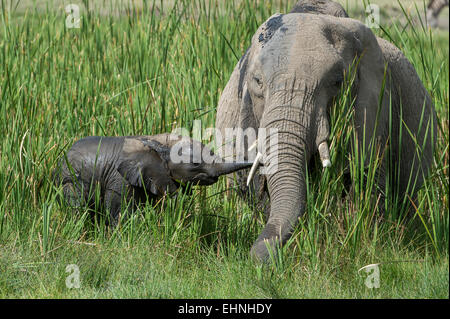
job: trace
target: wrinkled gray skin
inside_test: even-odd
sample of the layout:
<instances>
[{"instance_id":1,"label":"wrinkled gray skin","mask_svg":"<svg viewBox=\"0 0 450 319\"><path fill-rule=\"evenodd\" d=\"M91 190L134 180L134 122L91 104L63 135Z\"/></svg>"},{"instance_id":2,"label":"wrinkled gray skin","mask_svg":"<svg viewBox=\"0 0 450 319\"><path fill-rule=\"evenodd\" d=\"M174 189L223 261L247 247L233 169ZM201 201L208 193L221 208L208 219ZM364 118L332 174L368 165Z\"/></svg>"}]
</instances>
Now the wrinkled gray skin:
<instances>
[{"instance_id":1,"label":"wrinkled gray skin","mask_svg":"<svg viewBox=\"0 0 450 319\"><path fill-rule=\"evenodd\" d=\"M337 17L348 17L347 13L340 4L332 1L326 0L309 0L305 1L298 1L293 7L289 13L303 13L320 14L329 15Z\"/></svg>"},{"instance_id":2,"label":"wrinkled gray skin","mask_svg":"<svg viewBox=\"0 0 450 319\"><path fill-rule=\"evenodd\" d=\"M309 13L275 14L259 27L252 39L251 46L237 64L220 98L217 110L216 127L225 135L225 128L278 128L278 170L270 175L257 175L249 187L244 186L248 170L237 173L241 193L258 207L266 210L268 219L265 227L251 248L251 255L264 262L270 256L264 241L273 249L276 245L285 243L305 211L306 194L305 175L305 165L318 150L318 145L329 138L329 119L327 113L340 89L346 71L355 59L360 59L352 91L356 99L354 107L354 124L360 153L363 146L367 152L372 137L377 139L377 146L384 146L389 142L390 152L377 172L378 189L385 190L386 173L399 177L392 179L391 191L395 191L400 201L409 195L413 200L432 162L432 151L437 131L435 111L430 98L413 67L400 50L390 43L375 36L372 31L359 21L347 18L342 8L336 11L338 4L329 5L329 1L300 1L296 7L301 13L307 7ZM389 136L389 100L392 100L392 132L396 132ZM423 145L422 152L417 152L414 143L405 126L410 130L419 145ZM415 188L406 189L410 175L416 181ZM384 93L379 101L386 66L386 81ZM379 125L375 131L378 104L381 105L378 121ZM324 14L331 7L334 16ZM402 114L404 123L401 128L400 113ZM269 150L266 160L274 155ZM424 124L420 128L422 110ZM380 200L383 204L384 194L380 193ZM322 6L314 12L314 5ZM388 165L389 158L393 165ZM394 168L399 173L392 173Z\"/></svg>"},{"instance_id":3,"label":"wrinkled gray skin","mask_svg":"<svg viewBox=\"0 0 450 319\"><path fill-rule=\"evenodd\" d=\"M153 136L108 137L87 137L76 142L67 153L67 158L62 158L54 174L55 181L63 187L64 200L73 206L79 206L85 204L92 206L95 200L95 186L99 185L101 203L104 209L109 210L113 225L117 223L124 198L132 202L132 208L140 201L145 201L146 197L157 199L164 195L173 193L181 186L187 183L194 185L210 185L218 181L218 177L251 166L251 163L227 163L213 153L209 148L197 141L186 138L181 142L181 135L174 140L170 139L170 134L161 134ZM193 147L197 147L210 160L193 160ZM172 160L170 154L173 146L177 148L173 150L185 161Z\"/></svg>"}]
</instances>

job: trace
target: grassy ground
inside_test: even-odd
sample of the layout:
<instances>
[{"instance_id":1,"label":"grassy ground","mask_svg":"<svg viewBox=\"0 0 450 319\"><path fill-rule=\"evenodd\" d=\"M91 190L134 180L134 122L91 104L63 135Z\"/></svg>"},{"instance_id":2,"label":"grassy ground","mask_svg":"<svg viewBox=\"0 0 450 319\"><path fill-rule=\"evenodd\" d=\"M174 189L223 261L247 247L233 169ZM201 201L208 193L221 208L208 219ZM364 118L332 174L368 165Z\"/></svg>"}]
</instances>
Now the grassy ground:
<instances>
[{"instance_id":1,"label":"grassy ground","mask_svg":"<svg viewBox=\"0 0 450 319\"><path fill-rule=\"evenodd\" d=\"M0 21L0 157L0 297L7 298L122 298L126 297L205 298L448 298L449 280L448 249L449 242L448 165L449 158L448 113L449 94L448 31L423 29L415 11L406 6L396 6L401 18L387 22L374 32L398 45L412 62L433 98L439 117L438 145L431 175L419 195L419 205L413 220L405 220L400 208L391 208L382 224L374 218L372 199L362 190L354 189L353 202L342 198L342 153L332 148L333 169L325 174L312 173L309 180L307 213L277 261L265 266L256 265L248 257L249 248L264 225L261 213L251 211L236 194L224 195L224 180L209 188L196 189L191 198L165 199L164 205L147 205L113 231L108 231L101 222L91 223L82 209L77 216L56 203L57 190L46 179L61 154L74 140L89 135L125 135L167 132L176 127L192 128L193 120L201 119L204 128L213 126L218 99L237 60L245 50L256 28L274 12L287 12L294 1L229 1L210 6L204 1L169 3L167 8L152 9L152 1L133 11L98 12L92 8L103 1L92 2L89 12L79 0L82 17L81 29L65 28L66 15L59 0L32 11L30 1L12 2L12 10L3 0ZM367 274L359 268L379 262L380 288L368 289L365 284ZM340 145L346 129L338 119L343 114L333 114L332 145ZM78 266L81 281L80 288L67 288L65 279L73 273L65 269L70 263ZM344 105L350 102L344 89L337 103ZM359 178L355 167L354 178Z\"/></svg>"}]
</instances>

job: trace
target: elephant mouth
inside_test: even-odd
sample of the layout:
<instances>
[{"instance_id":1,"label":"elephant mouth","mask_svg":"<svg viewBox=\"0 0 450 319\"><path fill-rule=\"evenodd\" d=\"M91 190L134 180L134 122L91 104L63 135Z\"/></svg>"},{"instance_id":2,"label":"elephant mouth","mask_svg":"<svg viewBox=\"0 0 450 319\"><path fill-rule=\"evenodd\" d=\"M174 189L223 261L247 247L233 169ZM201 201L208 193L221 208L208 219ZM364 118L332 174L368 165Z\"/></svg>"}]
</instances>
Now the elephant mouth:
<instances>
[{"instance_id":1,"label":"elephant mouth","mask_svg":"<svg viewBox=\"0 0 450 319\"><path fill-rule=\"evenodd\" d=\"M204 186L211 185L217 182L218 181L218 177L207 175L209 174L203 173L199 173L193 178L192 183L195 185L200 185Z\"/></svg>"},{"instance_id":2,"label":"elephant mouth","mask_svg":"<svg viewBox=\"0 0 450 319\"><path fill-rule=\"evenodd\" d=\"M329 147L327 141L323 141L318 145L318 150L321 162L323 167L326 168L331 166L331 162L330 158ZM258 151L256 155L255 159L249 173L246 184L247 188L255 175L258 167L263 166L264 166L263 158L263 154L262 153ZM257 146L257 140L249 147L248 152L249 152L253 151Z\"/></svg>"}]
</instances>

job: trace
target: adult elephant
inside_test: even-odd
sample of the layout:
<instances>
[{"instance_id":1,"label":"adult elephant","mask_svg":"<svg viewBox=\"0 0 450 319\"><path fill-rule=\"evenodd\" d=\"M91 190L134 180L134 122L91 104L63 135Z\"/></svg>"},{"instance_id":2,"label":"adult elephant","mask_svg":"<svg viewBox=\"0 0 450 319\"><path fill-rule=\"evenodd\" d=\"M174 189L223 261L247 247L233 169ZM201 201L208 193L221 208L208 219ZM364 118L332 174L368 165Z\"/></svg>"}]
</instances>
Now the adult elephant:
<instances>
[{"instance_id":1,"label":"adult elephant","mask_svg":"<svg viewBox=\"0 0 450 319\"><path fill-rule=\"evenodd\" d=\"M262 164L267 166L269 160L277 156L278 166L276 171L268 175L256 175L249 188L245 185L246 173L238 174L237 183L243 194L259 203L267 202L267 224L251 248L251 255L265 261L269 256L269 249L286 242L305 210L306 200L305 165L315 153L320 153L324 166L330 165L328 152L329 122L327 113L343 82L345 73L353 66L357 67L352 89L355 95L354 114L354 126L359 150L389 145L392 158L403 160L395 165L397 172L393 182L400 198L408 195L413 199L432 162L432 151L437 132L436 115L430 98L413 67L400 50L390 43L374 35L370 29L360 22L346 17L345 11L338 4L322 0L301 1L294 7L295 13L273 15L260 26L252 38L251 46L238 62L221 96L217 110L216 126L225 137L227 128L264 128L269 132L273 129L278 132L278 147L272 147L263 158ZM385 160L377 172L378 189L384 190L386 175L391 167ZM267 133L264 143L269 144L271 135ZM232 141L227 139L224 145Z\"/></svg>"}]
</instances>

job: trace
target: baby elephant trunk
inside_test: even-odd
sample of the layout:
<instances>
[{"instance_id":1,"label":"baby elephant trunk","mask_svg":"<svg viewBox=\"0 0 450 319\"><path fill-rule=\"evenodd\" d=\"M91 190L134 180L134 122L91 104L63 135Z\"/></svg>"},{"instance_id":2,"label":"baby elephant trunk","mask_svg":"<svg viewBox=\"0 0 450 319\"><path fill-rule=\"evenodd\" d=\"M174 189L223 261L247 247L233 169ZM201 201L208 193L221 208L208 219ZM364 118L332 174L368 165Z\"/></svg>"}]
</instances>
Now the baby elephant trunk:
<instances>
[{"instance_id":1,"label":"baby elephant trunk","mask_svg":"<svg viewBox=\"0 0 450 319\"><path fill-rule=\"evenodd\" d=\"M211 164L211 175L217 177L235 172L239 170L251 167L253 163L251 162L230 163L215 163Z\"/></svg>"}]
</instances>

